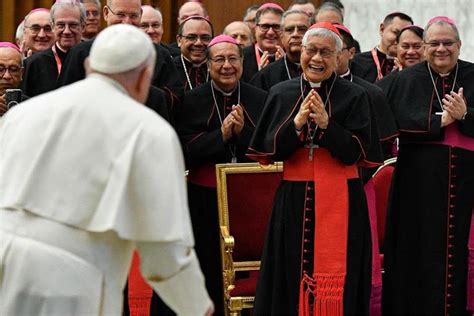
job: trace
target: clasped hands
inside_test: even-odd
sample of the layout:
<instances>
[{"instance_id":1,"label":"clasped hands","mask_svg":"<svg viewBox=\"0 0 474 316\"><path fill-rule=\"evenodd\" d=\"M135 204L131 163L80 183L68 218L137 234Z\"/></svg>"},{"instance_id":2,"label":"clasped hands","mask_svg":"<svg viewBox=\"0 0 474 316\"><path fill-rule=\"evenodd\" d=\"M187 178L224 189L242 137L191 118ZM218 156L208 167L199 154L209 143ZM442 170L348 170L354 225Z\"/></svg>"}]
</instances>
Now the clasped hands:
<instances>
[{"instance_id":1,"label":"clasped hands","mask_svg":"<svg viewBox=\"0 0 474 316\"><path fill-rule=\"evenodd\" d=\"M294 122L296 130L302 130L303 126L307 124L308 119L310 119L322 129L326 129L329 121L329 117L324 104L319 94L315 90L311 90L302 103L298 112L294 119Z\"/></svg>"},{"instance_id":2,"label":"clasped hands","mask_svg":"<svg viewBox=\"0 0 474 316\"><path fill-rule=\"evenodd\" d=\"M244 114L242 106L238 104L232 106L232 110L225 118L222 123L221 128L222 135L224 143L227 143L232 137L240 135L244 126Z\"/></svg>"},{"instance_id":3,"label":"clasped hands","mask_svg":"<svg viewBox=\"0 0 474 316\"><path fill-rule=\"evenodd\" d=\"M467 110L467 108L463 93L463 88L460 88L457 94L453 90L450 94L446 94L442 100L443 110L441 120L441 127L446 126L452 123L456 120L462 120Z\"/></svg>"},{"instance_id":4,"label":"clasped hands","mask_svg":"<svg viewBox=\"0 0 474 316\"><path fill-rule=\"evenodd\" d=\"M268 51L264 51L262 55L260 60L259 69L263 69L265 67L270 63L269 59L268 59L270 55ZM280 59L284 57L286 53L282 47L278 45L276 45L277 50L275 54L275 61Z\"/></svg>"}]
</instances>

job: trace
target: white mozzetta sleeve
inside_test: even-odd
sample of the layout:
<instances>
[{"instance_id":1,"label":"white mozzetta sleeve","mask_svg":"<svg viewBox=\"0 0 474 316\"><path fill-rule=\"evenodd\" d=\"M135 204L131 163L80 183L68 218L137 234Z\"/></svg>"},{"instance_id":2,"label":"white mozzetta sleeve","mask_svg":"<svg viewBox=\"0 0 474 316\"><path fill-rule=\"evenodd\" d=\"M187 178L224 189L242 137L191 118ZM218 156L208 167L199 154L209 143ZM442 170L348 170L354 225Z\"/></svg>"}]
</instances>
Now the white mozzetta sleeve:
<instances>
[{"instance_id":1,"label":"white mozzetta sleeve","mask_svg":"<svg viewBox=\"0 0 474 316\"><path fill-rule=\"evenodd\" d=\"M140 254L141 272L163 300L180 316L197 316L204 315L212 303L205 288L205 281L193 248L181 243L166 243L138 242L137 247Z\"/></svg>"}]
</instances>

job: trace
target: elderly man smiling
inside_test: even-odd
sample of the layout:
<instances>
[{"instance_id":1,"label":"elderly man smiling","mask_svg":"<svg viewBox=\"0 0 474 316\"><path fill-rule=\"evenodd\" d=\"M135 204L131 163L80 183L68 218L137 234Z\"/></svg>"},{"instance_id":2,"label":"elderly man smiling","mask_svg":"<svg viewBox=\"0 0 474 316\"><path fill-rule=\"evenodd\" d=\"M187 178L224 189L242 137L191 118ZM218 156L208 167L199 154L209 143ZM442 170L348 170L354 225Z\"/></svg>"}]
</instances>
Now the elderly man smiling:
<instances>
[{"instance_id":1,"label":"elderly man smiling","mask_svg":"<svg viewBox=\"0 0 474 316\"><path fill-rule=\"evenodd\" d=\"M279 84L270 89L262 115L250 144L248 156L262 163L283 160L285 165L283 179L277 192L268 231L257 288L254 315L296 315L299 308L300 315L310 315L311 306L317 306L322 315L342 315L342 311L348 315L367 315L369 306L371 271L370 267L371 249L368 212L361 180L358 174L358 163L373 161L382 157L368 157L369 144L379 141L371 134L369 103L364 89L336 75L337 55L342 49L342 41L338 30L331 23L321 22L312 26L303 36L301 56L302 75Z\"/></svg>"}]
</instances>

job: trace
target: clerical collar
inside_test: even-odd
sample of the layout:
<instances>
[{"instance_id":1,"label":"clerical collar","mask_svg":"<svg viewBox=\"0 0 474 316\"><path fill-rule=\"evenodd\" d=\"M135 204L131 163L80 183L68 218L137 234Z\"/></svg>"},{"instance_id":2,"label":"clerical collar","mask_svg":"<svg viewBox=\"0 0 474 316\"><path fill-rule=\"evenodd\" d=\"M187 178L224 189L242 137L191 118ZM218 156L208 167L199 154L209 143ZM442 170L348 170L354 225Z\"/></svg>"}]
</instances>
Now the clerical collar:
<instances>
[{"instance_id":1,"label":"clerical collar","mask_svg":"<svg viewBox=\"0 0 474 316\"><path fill-rule=\"evenodd\" d=\"M68 50L61 47L57 41L55 44L55 45L59 50L59 51L63 53L67 53Z\"/></svg>"},{"instance_id":2,"label":"clerical collar","mask_svg":"<svg viewBox=\"0 0 474 316\"><path fill-rule=\"evenodd\" d=\"M181 53L182 58L187 62L194 68L198 68L202 66L203 64L207 63L207 59L206 59L202 62L198 64L193 63L193 62L188 59L182 54Z\"/></svg>"},{"instance_id":3,"label":"clerical collar","mask_svg":"<svg viewBox=\"0 0 474 316\"><path fill-rule=\"evenodd\" d=\"M237 84L230 92L226 92L221 89L214 81L215 80L211 80L211 84L212 84L214 89L218 91L223 95L227 97L229 97L234 93L238 86Z\"/></svg>"},{"instance_id":4,"label":"clerical collar","mask_svg":"<svg viewBox=\"0 0 474 316\"><path fill-rule=\"evenodd\" d=\"M349 68L345 73L339 76L342 78L347 79L352 79L350 78L351 76L351 72Z\"/></svg>"},{"instance_id":5,"label":"clerical collar","mask_svg":"<svg viewBox=\"0 0 474 316\"><path fill-rule=\"evenodd\" d=\"M305 74L303 74L303 79L308 82L311 88L317 88L321 87L322 82L315 83L310 81L306 78Z\"/></svg>"},{"instance_id":6,"label":"clerical collar","mask_svg":"<svg viewBox=\"0 0 474 316\"><path fill-rule=\"evenodd\" d=\"M259 46L258 44L259 43L255 44L258 50L262 55L264 52ZM267 51L268 53L266 54L270 57L276 56L275 55L275 53L271 54Z\"/></svg>"}]
</instances>

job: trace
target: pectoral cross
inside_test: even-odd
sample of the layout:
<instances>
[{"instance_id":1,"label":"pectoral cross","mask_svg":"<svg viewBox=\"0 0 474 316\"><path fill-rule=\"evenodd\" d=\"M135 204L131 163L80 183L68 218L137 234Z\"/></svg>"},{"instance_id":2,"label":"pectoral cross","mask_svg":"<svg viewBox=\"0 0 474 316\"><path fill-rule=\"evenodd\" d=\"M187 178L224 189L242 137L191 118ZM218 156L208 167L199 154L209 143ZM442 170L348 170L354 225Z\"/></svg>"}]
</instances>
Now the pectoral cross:
<instances>
[{"instance_id":1,"label":"pectoral cross","mask_svg":"<svg viewBox=\"0 0 474 316\"><path fill-rule=\"evenodd\" d=\"M309 154L308 159L309 161L313 161L313 152L314 148L319 148L319 145L314 144L311 140L311 143L310 144L306 144L305 147L308 148L309 148Z\"/></svg>"}]
</instances>

